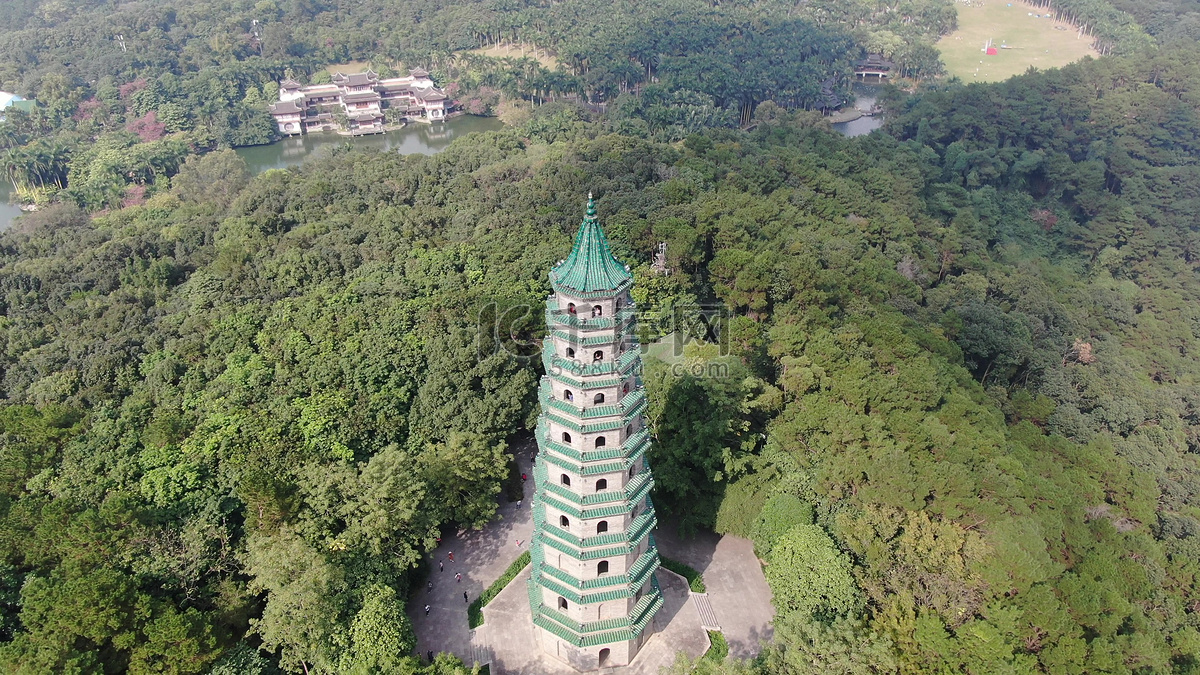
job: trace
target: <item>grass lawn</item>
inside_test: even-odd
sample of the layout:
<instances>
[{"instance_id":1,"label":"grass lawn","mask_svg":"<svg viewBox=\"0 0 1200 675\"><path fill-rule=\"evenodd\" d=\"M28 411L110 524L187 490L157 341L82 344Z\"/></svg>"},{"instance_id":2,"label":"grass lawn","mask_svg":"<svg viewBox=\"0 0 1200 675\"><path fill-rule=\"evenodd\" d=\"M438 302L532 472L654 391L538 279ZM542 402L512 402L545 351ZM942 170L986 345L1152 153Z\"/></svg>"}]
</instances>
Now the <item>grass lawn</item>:
<instances>
[{"instance_id":1,"label":"grass lawn","mask_svg":"<svg viewBox=\"0 0 1200 675\"><path fill-rule=\"evenodd\" d=\"M645 348L644 354L657 358L669 364L682 363L686 360L681 354L677 355L675 352L676 348L674 342L676 335L672 333L644 346Z\"/></svg>"},{"instance_id":2,"label":"grass lawn","mask_svg":"<svg viewBox=\"0 0 1200 675\"><path fill-rule=\"evenodd\" d=\"M1030 13L1054 13L1022 3L993 0L985 0L984 5L973 7L958 3L958 30L943 37L937 44L948 73L959 77L966 82L984 82L999 81L1024 72L1031 66L1041 69L1063 66L1089 55L1098 56L1090 46L1093 39L1087 36L1077 37L1078 31L1073 25L1050 18L1034 18ZM981 50L989 38L997 48L1004 44L1012 49L999 49L997 55L987 56ZM1055 30L1056 24L1067 30Z\"/></svg>"},{"instance_id":3,"label":"grass lawn","mask_svg":"<svg viewBox=\"0 0 1200 675\"><path fill-rule=\"evenodd\" d=\"M531 45L518 44L504 45L468 50L472 53L479 54L495 58L520 58L524 56L534 58L544 67L550 70L556 70L558 64L557 59L543 51L539 54L537 49Z\"/></svg>"},{"instance_id":4,"label":"grass lawn","mask_svg":"<svg viewBox=\"0 0 1200 675\"><path fill-rule=\"evenodd\" d=\"M366 71L370 65L368 61L352 61L340 64L333 64L324 69L332 75L338 72L348 75Z\"/></svg>"}]
</instances>

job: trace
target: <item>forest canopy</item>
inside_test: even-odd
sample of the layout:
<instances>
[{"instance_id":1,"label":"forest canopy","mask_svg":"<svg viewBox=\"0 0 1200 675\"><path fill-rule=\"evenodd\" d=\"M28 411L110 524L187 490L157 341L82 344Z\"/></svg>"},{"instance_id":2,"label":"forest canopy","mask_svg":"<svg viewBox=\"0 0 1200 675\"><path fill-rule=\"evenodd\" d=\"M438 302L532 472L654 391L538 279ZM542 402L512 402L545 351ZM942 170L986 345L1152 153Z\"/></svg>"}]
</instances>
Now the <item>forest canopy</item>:
<instances>
[{"instance_id":1,"label":"forest canopy","mask_svg":"<svg viewBox=\"0 0 1200 675\"><path fill-rule=\"evenodd\" d=\"M942 2L873 6L747 2L619 5L643 18L632 29L586 3L201 3L64 2L76 12L52 16L46 3L24 0L0 8L0 80L38 95L38 111L0 123L10 178L49 197L0 238L0 670L16 673L470 673L454 656L419 661L405 605L424 572L420 561L445 529L480 527L495 516L515 444L527 439L537 412L539 318L551 265L566 253L590 191L617 256L631 264L644 313L719 307L728 320L717 338L688 345L682 371L647 352L644 372L658 508L685 532L704 529L751 538L775 597L776 635L751 662L678 663L679 673L1200 673L1200 466L1200 283L1200 48L1185 39L1193 6L1165 3L1175 22L1154 24L1140 7L1104 6L1135 15L1159 46L988 85L939 82L885 95L889 121L880 134L841 138L807 103L819 81L890 30L913 46L953 24ZM520 124L459 140L438 156L406 156L344 147L302 167L252 176L229 146L272 136L263 107L278 76L363 56L417 63L502 39L552 46L568 68L551 87L533 66L504 86L546 94ZM653 17L689 7L686 43ZM665 333L647 319L640 339L648 346Z\"/></svg>"}]
</instances>

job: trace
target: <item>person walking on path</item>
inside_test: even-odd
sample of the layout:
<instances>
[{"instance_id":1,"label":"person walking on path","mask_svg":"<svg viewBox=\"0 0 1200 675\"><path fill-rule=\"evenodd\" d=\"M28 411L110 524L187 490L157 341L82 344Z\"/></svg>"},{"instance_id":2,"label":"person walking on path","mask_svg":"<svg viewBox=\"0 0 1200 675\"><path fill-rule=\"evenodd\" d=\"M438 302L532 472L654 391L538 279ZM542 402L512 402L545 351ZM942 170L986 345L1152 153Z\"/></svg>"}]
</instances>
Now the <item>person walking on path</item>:
<instances>
[{"instance_id":1,"label":"person walking on path","mask_svg":"<svg viewBox=\"0 0 1200 675\"><path fill-rule=\"evenodd\" d=\"M432 664L434 659L434 654L432 650L427 651L427 657L428 661Z\"/></svg>"},{"instance_id":2,"label":"person walking on path","mask_svg":"<svg viewBox=\"0 0 1200 675\"><path fill-rule=\"evenodd\" d=\"M430 606L431 605L427 604L424 607L425 615L428 616L430 612Z\"/></svg>"},{"instance_id":3,"label":"person walking on path","mask_svg":"<svg viewBox=\"0 0 1200 675\"><path fill-rule=\"evenodd\" d=\"M468 596L467 592L464 591L463 595L464 597L464 603L468 603Z\"/></svg>"},{"instance_id":4,"label":"person walking on path","mask_svg":"<svg viewBox=\"0 0 1200 675\"><path fill-rule=\"evenodd\" d=\"M456 573L455 578L456 576L456 582L461 582L461 573Z\"/></svg>"},{"instance_id":5,"label":"person walking on path","mask_svg":"<svg viewBox=\"0 0 1200 675\"><path fill-rule=\"evenodd\" d=\"M449 561L453 563L454 561L454 555L453 551L449 551L448 557Z\"/></svg>"},{"instance_id":6,"label":"person walking on path","mask_svg":"<svg viewBox=\"0 0 1200 675\"><path fill-rule=\"evenodd\" d=\"M521 476L523 483L527 481L527 475L526 473L522 473Z\"/></svg>"},{"instance_id":7,"label":"person walking on path","mask_svg":"<svg viewBox=\"0 0 1200 675\"><path fill-rule=\"evenodd\" d=\"M516 503L516 508L519 510L521 507L522 500L520 499L518 499Z\"/></svg>"},{"instance_id":8,"label":"person walking on path","mask_svg":"<svg viewBox=\"0 0 1200 675\"><path fill-rule=\"evenodd\" d=\"M444 563L441 561L439 561L439 570L440 572L444 572Z\"/></svg>"},{"instance_id":9,"label":"person walking on path","mask_svg":"<svg viewBox=\"0 0 1200 675\"><path fill-rule=\"evenodd\" d=\"M427 593L431 593L433 588L433 585L430 581L427 585Z\"/></svg>"}]
</instances>

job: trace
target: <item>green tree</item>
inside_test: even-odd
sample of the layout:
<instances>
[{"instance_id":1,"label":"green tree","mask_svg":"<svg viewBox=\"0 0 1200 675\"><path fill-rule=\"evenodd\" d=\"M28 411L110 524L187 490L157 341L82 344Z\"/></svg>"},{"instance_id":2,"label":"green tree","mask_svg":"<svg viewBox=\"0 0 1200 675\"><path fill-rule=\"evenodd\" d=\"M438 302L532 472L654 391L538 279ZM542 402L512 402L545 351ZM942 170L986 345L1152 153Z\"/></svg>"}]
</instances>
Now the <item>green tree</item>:
<instances>
[{"instance_id":1,"label":"green tree","mask_svg":"<svg viewBox=\"0 0 1200 675\"><path fill-rule=\"evenodd\" d=\"M763 672L775 675L820 675L830 673L842 675L880 675L900 672L890 640L873 632L860 621L843 617L827 623L808 618L804 613L800 612L777 619L774 643L768 647L760 658Z\"/></svg>"},{"instance_id":2,"label":"green tree","mask_svg":"<svg viewBox=\"0 0 1200 675\"><path fill-rule=\"evenodd\" d=\"M228 205L250 180L249 171L244 161L232 150L226 149L202 155L189 157L180 167L179 171L171 180L171 185L182 200L194 203L214 204L220 206Z\"/></svg>"},{"instance_id":3,"label":"green tree","mask_svg":"<svg viewBox=\"0 0 1200 675\"><path fill-rule=\"evenodd\" d=\"M754 542L756 554L761 558L768 557L775 543L795 526L813 524L813 510L811 505L795 496L787 493L778 493L767 498L751 531L751 538Z\"/></svg>"},{"instance_id":4,"label":"green tree","mask_svg":"<svg viewBox=\"0 0 1200 675\"><path fill-rule=\"evenodd\" d=\"M350 624L350 647L343 655L340 671L350 673L395 673L412 672L406 668L405 657L410 655L416 644L416 638L411 625L402 608L403 603L391 587L376 585L365 590L362 607L355 615Z\"/></svg>"},{"instance_id":5,"label":"green tree","mask_svg":"<svg viewBox=\"0 0 1200 675\"><path fill-rule=\"evenodd\" d=\"M854 580L849 561L825 531L817 524L796 525L777 540L771 551L766 572L776 605L781 611L794 612L799 616L830 620L839 617L852 617L862 608L862 599Z\"/></svg>"},{"instance_id":6,"label":"green tree","mask_svg":"<svg viewBox=\"0 0 1200 675\"><path fill-rule=\"evenodd\" d=\"M344 573L294 533L283 530L271 536L255 536L248 539L247 570L253 577L251 590L266 593L266 602L261 615L252 624L254 632L260 636L266 649L280 651L280 666L289 670L302 670L313 668L332 670L337 662L342 629L339 622L346 585Z\"/></svg>"},{"instance_id":7,"label":"green tree","mask_svg":"<svg viewBox=\"0 0 1200 675\"><path fill-rule=\"evenodd\" d=\"M462 526L480 528L495 514L502 481L508 476L509 465L513 460L504 442L492 441L479 433L451 431L444 443L431 444L421 455L420 462L432 493L437 495L438 519L456 523Z\"/></svg>"}]
</instances>

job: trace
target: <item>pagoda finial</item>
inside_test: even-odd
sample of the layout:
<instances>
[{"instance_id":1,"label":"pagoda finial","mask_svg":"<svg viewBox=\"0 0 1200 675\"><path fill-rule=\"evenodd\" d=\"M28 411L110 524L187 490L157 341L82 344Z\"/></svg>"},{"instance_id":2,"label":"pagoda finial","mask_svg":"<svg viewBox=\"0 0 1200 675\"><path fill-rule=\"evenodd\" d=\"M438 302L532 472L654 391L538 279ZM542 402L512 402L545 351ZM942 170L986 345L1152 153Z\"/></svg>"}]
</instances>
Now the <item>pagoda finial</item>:
<instances>
[{"instance_id":1,"label":"pagoda finial","mask_svg":"<svg viewBox=\"0 0 1200 675\"><path fill-rule=\"evenodd\" d=\"M586 214L576 235L574 245L566 260L555 266L551 273L552 285L582 293L614 292L631 282L631 275L613 255L596 215L596 209L593 195L589 192Z\"/></svg>"}]
</instances>

